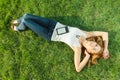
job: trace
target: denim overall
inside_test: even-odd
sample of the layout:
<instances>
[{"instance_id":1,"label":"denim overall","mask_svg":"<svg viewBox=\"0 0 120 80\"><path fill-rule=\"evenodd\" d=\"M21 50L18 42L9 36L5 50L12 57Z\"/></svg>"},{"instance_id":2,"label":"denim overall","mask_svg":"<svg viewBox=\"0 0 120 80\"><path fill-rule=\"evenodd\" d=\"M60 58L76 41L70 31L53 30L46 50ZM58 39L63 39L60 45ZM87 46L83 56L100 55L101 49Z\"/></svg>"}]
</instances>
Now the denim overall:
<instances>
[{"instance_id":1,"label":"denim overall","mask_svg":"<svg viewBox=\"0 0 120 80\"><path fill-rule=\"evenodd\" d=\"M17 20L19 24L17 27L17 29L18 31L23 30L25 30L27 27L40 36L47 40L51 40L52 34L57 22L53 20L45 18L42 18L42 17L29 14L24 14L21 18Z\"/></svg>"}]
</instances>

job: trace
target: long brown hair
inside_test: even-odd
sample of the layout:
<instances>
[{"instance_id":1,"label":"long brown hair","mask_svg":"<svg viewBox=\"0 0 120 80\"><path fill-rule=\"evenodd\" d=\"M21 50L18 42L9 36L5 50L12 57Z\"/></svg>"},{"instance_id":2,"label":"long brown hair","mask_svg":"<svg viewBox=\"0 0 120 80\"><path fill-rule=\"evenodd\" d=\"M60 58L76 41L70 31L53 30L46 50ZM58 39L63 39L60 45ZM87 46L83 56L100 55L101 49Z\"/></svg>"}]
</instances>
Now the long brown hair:
<instances>
[{"instance_id":1,"label":"long brown hair","mask_svg":"<svg viewBox=\"0 0 120 80\"><path fill-rule=\"evenodd\" d=\"M97 61L98 59L103 57L103 55L104 45L103 40L101 36L93 36L95 37L90 37L85 40L94 41L97 43L97 44L101 46L101 51L100 49L99 53L94 53L96 54L92 53L89 53L91 56L89 60L88 61L87 65L90 66L92 64L97 64ZM85 52L85 49L84 50Z\"/></svg>"}]
</instances>

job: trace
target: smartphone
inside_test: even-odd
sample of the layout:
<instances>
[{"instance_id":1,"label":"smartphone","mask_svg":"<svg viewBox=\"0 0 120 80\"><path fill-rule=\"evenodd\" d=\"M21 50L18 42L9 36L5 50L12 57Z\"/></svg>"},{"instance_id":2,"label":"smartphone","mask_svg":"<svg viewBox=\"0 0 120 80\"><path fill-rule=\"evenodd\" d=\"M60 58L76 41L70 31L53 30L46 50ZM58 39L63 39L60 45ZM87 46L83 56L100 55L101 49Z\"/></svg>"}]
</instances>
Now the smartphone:
<instances>
[{"instance_id":1,"label":"smartphone","mask_svg":"<svg viewBox=\"0 0 120 80\"><path fill-rule=\"evenodd\" d=\"M58 35L61 35L69 32L69 30L67 26L59 28L56 29Z\"/></svg>"}]
</instances>

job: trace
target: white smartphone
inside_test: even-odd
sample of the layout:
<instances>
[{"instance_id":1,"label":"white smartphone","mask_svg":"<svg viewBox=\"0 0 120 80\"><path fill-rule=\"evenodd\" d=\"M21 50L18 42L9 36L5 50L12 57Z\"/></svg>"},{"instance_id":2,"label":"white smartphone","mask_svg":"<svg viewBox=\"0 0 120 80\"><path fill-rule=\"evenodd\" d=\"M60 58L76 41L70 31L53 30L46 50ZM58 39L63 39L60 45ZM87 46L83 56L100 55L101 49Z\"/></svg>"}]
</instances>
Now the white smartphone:
<instances>
[{"instance_id":1,"label":"white smartphone","mask_svg":"<svg viewBox=\"0 0 120 80\"><path fill-rule=\"evenodd\" d=\"M57 28L56 30L58 35L61 35L69 32L67 25L66 27Z\"/></svg>"}]
</instances>

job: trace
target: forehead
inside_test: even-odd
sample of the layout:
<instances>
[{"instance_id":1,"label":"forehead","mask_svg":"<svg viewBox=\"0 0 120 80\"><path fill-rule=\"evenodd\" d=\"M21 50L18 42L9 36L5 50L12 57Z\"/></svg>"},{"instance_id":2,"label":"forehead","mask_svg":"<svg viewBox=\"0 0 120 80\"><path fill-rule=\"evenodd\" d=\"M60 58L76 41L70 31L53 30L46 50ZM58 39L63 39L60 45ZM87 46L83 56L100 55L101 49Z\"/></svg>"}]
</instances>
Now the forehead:
<instances>
[{"instance_id":1,"label":"forehead","mask_svg":"<svg viewBox=\"0 0 120 80\"><path fill-rule=\"evenodd\" d=\"M93 41L89 41L89 42L96 43L98 42Z\"/></svg>"}]
</instances>

